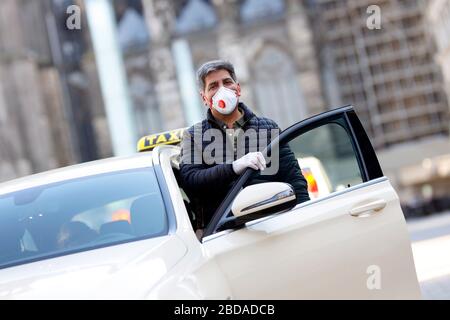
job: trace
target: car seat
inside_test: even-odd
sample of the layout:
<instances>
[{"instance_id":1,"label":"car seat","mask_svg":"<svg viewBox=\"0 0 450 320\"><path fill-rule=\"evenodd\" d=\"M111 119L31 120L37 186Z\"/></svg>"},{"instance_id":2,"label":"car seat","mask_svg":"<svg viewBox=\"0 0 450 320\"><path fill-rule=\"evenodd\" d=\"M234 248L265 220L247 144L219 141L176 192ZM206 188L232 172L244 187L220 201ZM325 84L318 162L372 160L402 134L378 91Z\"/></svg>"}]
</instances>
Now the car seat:
<instances>
[{"instance_id":1,"label":"car seat","mask_svg":"<svg viewBox=\"0 0 450 320\"><path fill-rule=\"evenodd\" d=\"M137 199L133 202L130 209L131 223L136 236L155 236L165 234L167 233L167 219L164 206L158 204L161 200L153 195L148 195Z\"/></svg>"},{"instance_id":2,"label":"car seat","mask_svg":"<svg viewBox=\"0 0 450 320\"><path fill-rule=\"evenodd\" d=\"M100 229L100 235L109 234L115 233L132 235L133 233L131 226L129 222L125 220L118 220L120 221L115 221L106 223L101 226Z\"/></svg>"}]
</instances>

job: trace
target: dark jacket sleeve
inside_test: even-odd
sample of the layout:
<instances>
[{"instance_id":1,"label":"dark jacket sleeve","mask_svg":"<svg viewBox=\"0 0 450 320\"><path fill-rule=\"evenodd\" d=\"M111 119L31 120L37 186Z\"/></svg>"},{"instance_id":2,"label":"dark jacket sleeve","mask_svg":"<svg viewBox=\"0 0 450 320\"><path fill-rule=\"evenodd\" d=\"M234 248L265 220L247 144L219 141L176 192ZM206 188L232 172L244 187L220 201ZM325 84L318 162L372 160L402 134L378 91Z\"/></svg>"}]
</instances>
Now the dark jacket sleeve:
<instances>
[{"instance_id":1,"label":"dark jacket sleeve","mask_svg":"<svg viewBox=\"0 0 450 320\"><path fill-rule=\"evenodd\" d=\"M284 144L286 145L281 146L279 155L280 159L278 177L279 181L287 182L292 185L296 193L297 199L297 203L301 203L310 200L308 190L307 182L302 173L300 167L296 158L294 154L291 150L288 144Z\"/></svg>"},{"instance_id":2,"label":"dark jacket sleeve","mask_svg":"<svg viewBox=\"0 0 450 320\"><path fill-rule=\"evenodd\" d=\"M278 172L275 177L277 179L274 181L279 181L289 183L295 190L297 199L297 203L301 203L310 200L307 182L302 173L297 159L288 144L284 144L280 146L279 153L279 168ZM280 130L279 126L273 121L271 121L271 126Z\"/></svg>"},{"instance_id":3,"label":"dark jacket sleeve","mask_svg":"<svg viewBox=\"0 0 450 320\"><path fill-rule=\"evenodd\" d=\"M202 146L196 145L192 134L194 130L189 130L184 133L181 146L182 147L181 154L180 175L182 186L194 193L205 192L205 191L210 192L215 189L220 188L228 188L229 184L238 176L234 172L231 164L220 164L211 166L203 163L202 158Z\"/></svg>"}]
</instances>

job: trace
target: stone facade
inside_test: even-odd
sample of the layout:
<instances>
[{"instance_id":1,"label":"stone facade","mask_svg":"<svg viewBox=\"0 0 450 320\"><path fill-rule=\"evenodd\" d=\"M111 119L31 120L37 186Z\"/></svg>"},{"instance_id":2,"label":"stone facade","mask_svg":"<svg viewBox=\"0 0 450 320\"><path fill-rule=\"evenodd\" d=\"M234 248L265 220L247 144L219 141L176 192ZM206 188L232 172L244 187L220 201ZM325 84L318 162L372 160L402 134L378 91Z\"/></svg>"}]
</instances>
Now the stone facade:
<instances>
[{"instance_id":1,"label":"stone facade","mask_svg":"<svg viewBox=\"0 0 450 320\"><path fill-rule=\"evenodd\" d=\"M171 42L182 37L188 41L194 66L197 68L206 61L219 58L229 60L235 65L237 76L243 91L242 99L259 114L274 118L283 128L307 116L324 110L325 104L323 100L317 60L306 13L301 1L271 1L280 3L281 10L273 11L274 6L265 0L260 2L228 0L220 1L205 1L201 0L181 1L143 0L148 25L151 33L150 56L153 77L155 81L156 94L163 123L163 129L170 129L185 125L181 99L177 83L171 46ZM251 5L261 9L258 17L248 17L254 11ZM203 26L196 15L203 17L214 15L213 19L205 19Z\"/></svg>"},{"instance_id":2,"label":"stone facade","mask_svg":"<svg viewBox=\"0 0 450 320\"><path fill-rule=\"evenodd\" d=\"M436 61L441 67L443 73L445 90L449 101L450 101L450 1L446 0L431 0L428 2L427 15L427 23L430 27L428 29L429 33L434 37L436 43L437 51L435 57Z\"/></svg>"},{"instance_id":3,"label":"stone facade","mask_svg":"<svg viewBox=\"0 0 450 320\"><path fill-rule=\"evenodd\" d=\"M73 4L73 1L62 1L62 15L58 16L54 4L51 0L32 1L0 0L0 182L22 176L97 158L96 142L91 125L93 106L103 107L100 96L95 92L89 91L98 89L98 81L96 75L95 60L81 54L82 41L79 36L67 33L65 38L57 33L65 28L65 10L68 4ZM80 59L68 60L64 53L71 53L70 57L75 57L75 53L80 53ZM107 142L102 155L111 155ZM100 110L100 119L104 119L104 111ZM88 71L83 70L85 66Z\"/></svg>"},{"instance_id":4,"label":"stone facade","mask_svg":"<svg viewBox=\"0 0 450 320\"><path fill-rule=\"evenodd\" d=\"M59 86L53 84L58 83L58 74L55 69L49 66L51 59L50 50L46 32L45 22L39 19L44 16L45 8L37 2L20 2L13 0L0 1L0 131L0 181L11 179L15 177L49 169L71 162L71 153L57 139L64 139L64 130L56 126L50 126L56 121L62 122L60 103L61 94ZM34 31L33 36L28 32L31 27ZM53 135L58 132L58 136Z\"/></svg>"},{"instance_id":5,"label":"stone facade","mask_svg":"<svg viewBox=\"0 0 450 320\"><path fill-rule=\"evenodd\" d=\"M341 1L327 0L316 0L314 20L320 22L315 25L316 39L321 50L322 63L328 83L324 86L330 90L327 95L333 98L332 104L353 104L357 110L362 121L371 138L373 144L379 150L391 147L398 144L433 136L448 135L448 124L449 114L448 103L442 87L442 73L433 58L433 39L428 35L425 15L426 1L418 0L403 1L399 0L386 1L380 0L345 0ZM380 9L380 28L369 28L370 14L366 11L373 5Z\"/></svg>"},{"instance_id":6,"label":"stone facade","mask_svg":"<svg viewBox=\"0 0 450 320\"><path fill-rule=\"evenodd\" d=\"M450 3L446 0L433 2L426 0L344 0L340 1L328 0L316 0L309 7L314 24L315 38L321 60L323 85L328 100L331 105L353 104L375 148L384 172L398 192L402 203L429 201L431 197L442 197L447 194L450 183L450 164L448 157L450 151L449 128L449 106L443 83L443 68L435 58L435 50L433 29L438 28L440 33L444 31L442 26L450 24L442 5ZM379 28L369 28L370 6L378 6L381 18ZM439 13L434 19L435 27L427 19L427 11L433 8ZM443 42L448 43L449 36L447 31L438 47L444 47ZM438 3L441 7L436 10Z\"/></svg>"}]
</instances>

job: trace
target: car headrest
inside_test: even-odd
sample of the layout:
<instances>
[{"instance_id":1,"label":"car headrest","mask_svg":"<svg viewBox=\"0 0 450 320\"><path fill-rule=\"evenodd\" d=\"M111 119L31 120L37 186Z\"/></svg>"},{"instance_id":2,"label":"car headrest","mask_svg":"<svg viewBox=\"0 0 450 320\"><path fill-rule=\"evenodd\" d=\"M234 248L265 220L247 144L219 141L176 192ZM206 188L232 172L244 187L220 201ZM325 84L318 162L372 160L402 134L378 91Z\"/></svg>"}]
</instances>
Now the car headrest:
<instances>
[{"instance_id":1,"label":"car headrest","mask_svg":"<svg viewBox=\"0 0 450 320\"><path fill-rule=\"evenodd\" d=\"M97 233L86 224L82 222L78 221L69 221L61 226L58 236L57 242L60 247L73 247L86 244L95 239Z\"/></svg>"},{"instance_id":2,"label":"car headrest","mask_svg":"<svg viewBox=\"0 0 450 320\"><path fill-rule=\"evenodd\" d=\"M156 204L161 201L153 195L148 195L137 199L132 203L130 210L131 220L131 224L135 232L135 236L143 236L150 235L154 236L165 233L167 228L167 219L164 208Z\"/></svg>"},{"instance_id":3,"label":"car headrest","mask_svg":"<svg viewBox=\"0 0 450 320\"><path fill-rule=\"evenodd\" d=\"M119 233L132 235L133 234L131 226L129 222L125 220L118 220L120 221L115 221L106 223L101 226L100 229L100 234L104 234Z\"/></svg>"}]
</instances>

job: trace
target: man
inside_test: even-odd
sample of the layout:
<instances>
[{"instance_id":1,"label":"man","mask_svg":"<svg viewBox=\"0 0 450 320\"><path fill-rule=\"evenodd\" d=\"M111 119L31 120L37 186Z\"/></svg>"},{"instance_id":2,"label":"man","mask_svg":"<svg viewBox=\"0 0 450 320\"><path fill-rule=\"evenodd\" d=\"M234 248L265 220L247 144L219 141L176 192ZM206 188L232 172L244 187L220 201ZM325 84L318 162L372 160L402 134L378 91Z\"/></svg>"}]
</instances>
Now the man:
<instances>
[{"instance_id":1,"label":"man","mask_svg":"<svg viewBox=\"0 0 450 320\"><path fill-rule=\"evenodd\" d=\"M239 101L241 89L236 77L233 65L225 61L218 60L208 62L202 65L197 73L201 96L204 105L208 107L206 119L185 131L182 142L180 173L181 183L185 192L194 204L194 211L197 216L197 229L203 229L208 224L214 213L237 178L248 168L263 171L266 167L266 160L261 153L267 145L261 144L261 137L267 135L270 140L272 130L280 131L278 125L272 120L257 116L243 103ZM288 145L280 146L279 159L273 159L279 166L276 174L269 176L259 176L257 181L277 181L290 183L295 190L298 203L309 200L306 181L301 172L297 160ZM258 141L259 150L251 150L249 141L238 137L245 136L246 132L253 133L253 142Z\"/></svg>"}]
</instances>

